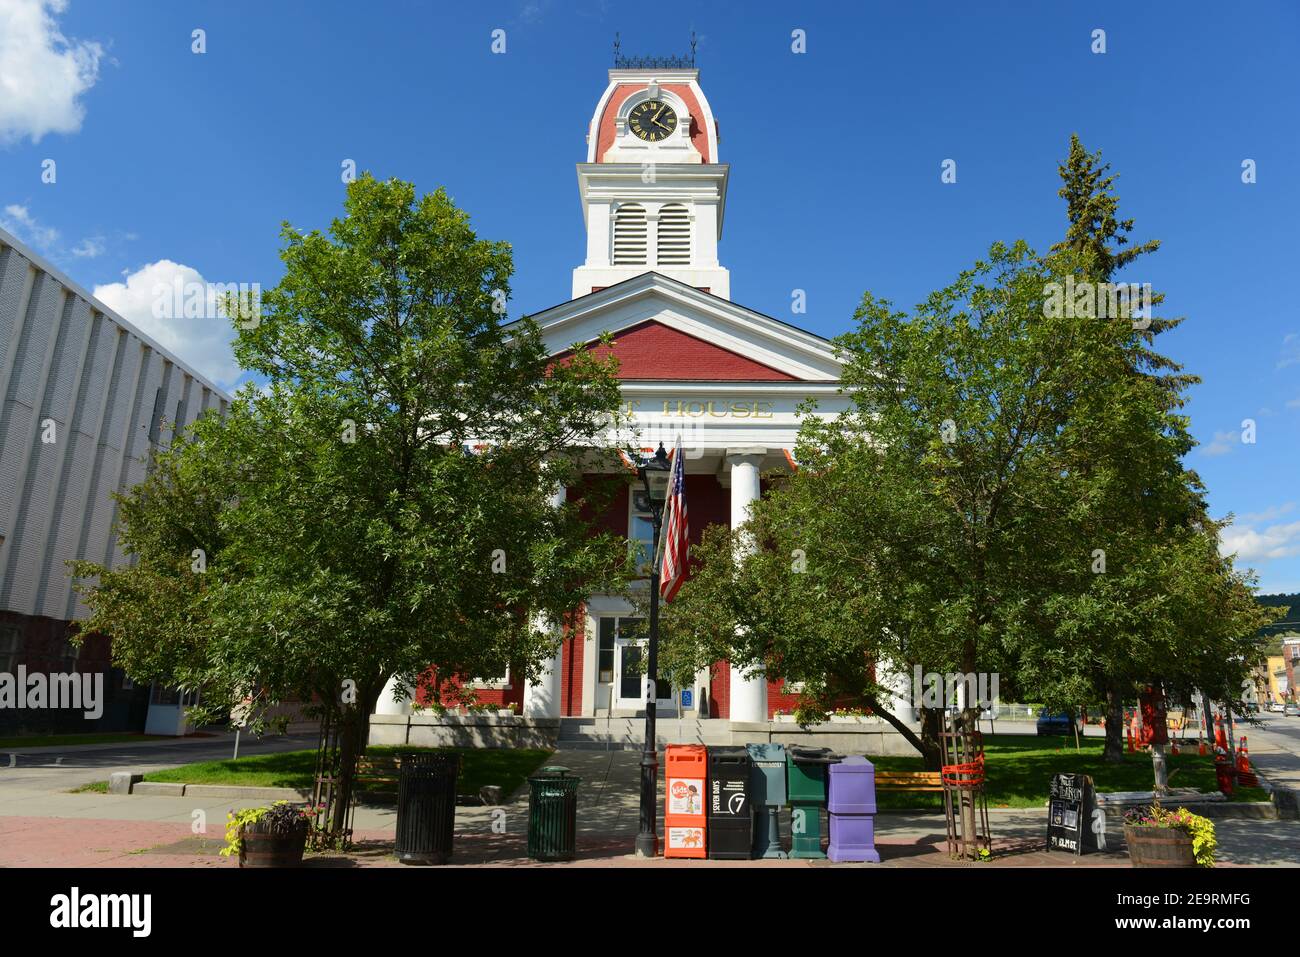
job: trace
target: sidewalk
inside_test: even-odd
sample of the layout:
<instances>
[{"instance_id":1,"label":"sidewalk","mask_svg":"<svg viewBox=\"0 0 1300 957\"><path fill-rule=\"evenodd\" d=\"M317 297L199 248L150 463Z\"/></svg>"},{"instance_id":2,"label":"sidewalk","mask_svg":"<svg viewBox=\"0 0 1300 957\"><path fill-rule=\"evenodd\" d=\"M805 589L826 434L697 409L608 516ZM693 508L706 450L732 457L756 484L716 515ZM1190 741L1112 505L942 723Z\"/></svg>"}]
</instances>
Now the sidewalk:
<instances>
[{"instance_id":1,"label":"sidewalk","mask_svg":"<svg viewBox=\"0 0 1300 957\"><path fill-rule=\"evenodd\" d=\"M1129 867L1117 828L1109 833L1115 852L1077 857L1045 851L1046 809L990 809L989 816L995 855L987 864L954 863L947 858L944 819L940 813L890 812L877 816L876 834L882 865L831 865L825 861L761 861L737 862L638 860L630 854L638 827L639 753L627 751L559 751L549 763L567 766L582 779L578 807L577 865L657 867L786 867L869 866L903 867L984 866ZM6 791L0 793L0 866L151 867L236 867L234 860L219 857L227 811L257 803L249 801L196 801L190 798ZM526 859L527 788L500 807L457 808L454 863L471 866L573 866L539 864ZM1217 822L1222 866L1300 866L1300 821L1221 820ZM386 807L359 807L355 818L357 849L349 855L309 855L308 866L400 866L392 855L396 809ZM204 833L192 832L201 823Z\"/></svg>"}]
</instances>

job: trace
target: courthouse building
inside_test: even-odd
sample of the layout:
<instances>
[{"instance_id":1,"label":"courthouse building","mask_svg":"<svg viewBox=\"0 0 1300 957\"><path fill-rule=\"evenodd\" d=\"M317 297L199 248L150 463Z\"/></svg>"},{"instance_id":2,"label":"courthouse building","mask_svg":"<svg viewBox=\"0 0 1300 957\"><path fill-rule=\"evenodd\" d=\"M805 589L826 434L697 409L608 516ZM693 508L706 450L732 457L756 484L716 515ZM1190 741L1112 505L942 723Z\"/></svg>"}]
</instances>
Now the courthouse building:
<instances>
[{"instance_id":1,"label":"courthouse building","mask_svg":"<svg viewBox=\"0 0 1300 957\"><path fill-rule=\"evenodd\" d=\"M797 406L812 397L825 415L844 409L846 400L838 394L840 366L829 341L733 300L729 272L720 259L730 168L721 158L717 123L694 68L651 63L650 67L614 68L590 118L585 162L577 164L578 193L587 233L585 257L573 272L571 300L533 314L554 356L562 359L576 342L604 351L597 338L609 331L620 364L623 400L634 419L643 445L672 447L679 433L686 449L686 490L692 542L709 523L739 524L760 494L761 474L789 469L798 430ZM642 629L629 619L634 610L621 595L594 595L584 604L544 678L525 687L509 678L476 684L480 701L519 705L531 717L633 715L645 700ZM795 701L778 687L720 662L684 690L661 680L656 688L658 713L763 721ZM648 544L653 533L649 514L638 508L636 483L629 481L626 493L603 518L606 528Z\"/></svg>"}]
</instances>

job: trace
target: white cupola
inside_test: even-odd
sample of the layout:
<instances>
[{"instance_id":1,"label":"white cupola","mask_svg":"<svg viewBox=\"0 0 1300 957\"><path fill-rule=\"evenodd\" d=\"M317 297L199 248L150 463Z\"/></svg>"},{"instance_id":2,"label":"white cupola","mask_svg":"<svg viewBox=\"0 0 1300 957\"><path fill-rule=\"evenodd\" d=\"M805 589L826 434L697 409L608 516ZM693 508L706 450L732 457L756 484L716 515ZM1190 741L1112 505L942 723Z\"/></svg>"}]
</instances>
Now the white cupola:
<instances>
[{"instance_id":1,"label":"white cupola","mask_svg":"<svg viewBox=\"0 0 1300 957\"><path fill-rule=\"evenodd\" d=\"M657 272L729 300L729 272L718 263L717 246L722 229L729 166L718 162L718 127L698 82L698 70L672 62L638 61L609 71L609 82L589 125L587 161L577 166L580 195L588 235L586 261L574 270L573 295L574 299L649 271Z\"/></svg>"}]
</instances>

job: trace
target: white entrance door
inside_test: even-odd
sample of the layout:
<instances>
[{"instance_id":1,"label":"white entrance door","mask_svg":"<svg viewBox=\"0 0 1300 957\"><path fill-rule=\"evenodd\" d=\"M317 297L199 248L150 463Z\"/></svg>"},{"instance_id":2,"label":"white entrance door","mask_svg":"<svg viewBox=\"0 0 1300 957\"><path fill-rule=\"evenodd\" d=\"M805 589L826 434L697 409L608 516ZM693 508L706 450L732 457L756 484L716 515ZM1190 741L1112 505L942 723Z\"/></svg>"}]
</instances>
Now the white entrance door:
<instances>
[{"instance_id":1,"label":"white entrance door","mask_svg":"<svg viewBox=\"0 0 1300 957\"><path fill-rule=\"evenodd\" d=\"M615 639L615 677L613 689L613 706L615 710L626 711L644 710L649 691L649 678L644 672L645 640L638 637L625 637L621 635ZM676 705L669 682L661 676L656 688L656 714L676 714ZM621 618L620 624L630 620Z\"/></svg>"}]
</instances>

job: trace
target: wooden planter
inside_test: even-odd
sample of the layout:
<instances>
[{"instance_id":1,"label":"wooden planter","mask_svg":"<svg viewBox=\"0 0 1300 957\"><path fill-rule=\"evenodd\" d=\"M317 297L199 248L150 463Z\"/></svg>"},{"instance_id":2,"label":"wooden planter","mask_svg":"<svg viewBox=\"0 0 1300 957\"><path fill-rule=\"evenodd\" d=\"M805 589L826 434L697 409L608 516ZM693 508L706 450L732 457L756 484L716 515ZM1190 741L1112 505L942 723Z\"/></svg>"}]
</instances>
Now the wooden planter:
<instances>
[{"instance_id":1,"label":"wooden planter","mask_svg":"<svg viewBox=\"0 0 1300 957\"><path fill-rule=\"evenodd\" d=\"M259 829L259 822L242 826L240 834L240 867L255 868L301 867L308 833L308 823L304 819L302 826L288 832L272 832Z\"/></svg>"},{"instance_id":2,"label":"wooden planter","mask_svg":"<svg viewBox=\"0 0 1300 957\"><path fill-rule=\"evenodd\" d=\"M1132 866L1137 867L1196 867L1192 836L1179 828L1151 827L1136 827L1126 824L1124 830Z\"/></svg>"}]
</instances>

